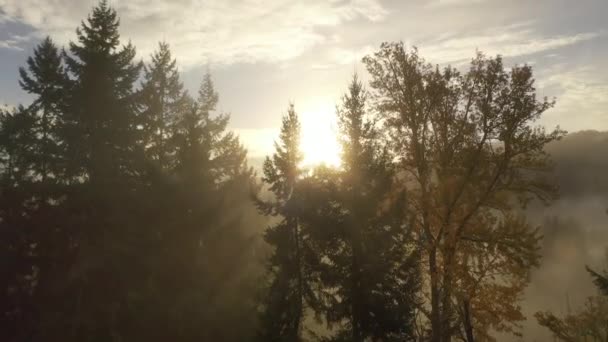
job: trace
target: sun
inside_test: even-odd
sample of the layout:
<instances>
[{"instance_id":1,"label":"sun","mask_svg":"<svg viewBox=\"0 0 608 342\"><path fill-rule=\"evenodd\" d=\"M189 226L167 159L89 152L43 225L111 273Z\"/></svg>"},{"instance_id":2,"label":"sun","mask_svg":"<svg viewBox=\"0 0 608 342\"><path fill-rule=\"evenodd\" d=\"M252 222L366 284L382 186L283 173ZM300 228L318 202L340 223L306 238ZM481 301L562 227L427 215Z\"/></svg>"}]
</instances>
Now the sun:
<instances>
[{"instance_id":1,"label":"sun","mask_svg":"<svg viewBox=\"0 0 608 342\"><path fill-rule=\"evenodd\" d=\"M340 164L340 157L341 151L337 137L337 123L334 104L330 101L317 99L310 102L300 110L301 130L301 142L300 146L304 156L303 167L312 167L324 164L325 166L338 167Z\"/></svg>"}]
</instances>

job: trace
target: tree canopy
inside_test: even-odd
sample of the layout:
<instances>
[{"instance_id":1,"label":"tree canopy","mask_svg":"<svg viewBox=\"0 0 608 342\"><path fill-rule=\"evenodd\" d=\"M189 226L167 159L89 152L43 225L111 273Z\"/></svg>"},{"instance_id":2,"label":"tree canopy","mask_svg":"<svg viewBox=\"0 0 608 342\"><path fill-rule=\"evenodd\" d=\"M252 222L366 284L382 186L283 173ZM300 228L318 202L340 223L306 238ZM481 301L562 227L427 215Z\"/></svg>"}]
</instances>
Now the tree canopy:
<instances>
[{"instance_id":1,"label":"tree canopy","mask_svg":"<svg viewBox=\"0 0 608 342\"><path fill-rule=\"evenodd\" d=\"M76 39L61 49L49 36L41 41L19 71L21 88L33 98L29 105L0 110L0 312L0 336L7 341L452 341L493 341L495 332L519 333L519 323L525 318L518 303L534 268L540 265L540 233L520 211L533 199L549 204L557 195L557 187L550 179L551 163L544 146L565 134L559 129L547 132L535 123L555 102L537 98L531 66L506 67L501 56L490 58L478 53L467 70L432 65L401 43L385 43L363 60L370 81L366 85L355 73L336 109L342 153L341 166L303 165L300 117L293 103L288 106L272 153L265 160L259 175L248 163L247 151L230 127L230 114L219 111L220 96L209 71L200 79L198 92L191 94L183 84L178 63L167 42L161 42L145 62L138 62L135 46L121 43L119 16L106 0L102 0L76 30ZM537 314L538 321L566 341L578 340L574 336L606 336L598 318L606 307L603 300L591 302L585 312L562 320L549 313ZM598 287L605 295L608 287L605 274L588 269ZM578 334L575 329L591 329L593 333Z\"/></svg>"}]
</instances>

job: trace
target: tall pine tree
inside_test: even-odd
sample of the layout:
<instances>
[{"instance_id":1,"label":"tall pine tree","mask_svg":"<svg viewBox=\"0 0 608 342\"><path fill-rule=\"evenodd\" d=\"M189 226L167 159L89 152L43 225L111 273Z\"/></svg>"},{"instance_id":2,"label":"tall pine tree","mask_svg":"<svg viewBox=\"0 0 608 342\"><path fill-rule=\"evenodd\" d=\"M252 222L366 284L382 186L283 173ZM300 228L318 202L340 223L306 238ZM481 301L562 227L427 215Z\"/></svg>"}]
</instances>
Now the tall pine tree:
<instances>
[{"instance_id":1,"label":"tall pine tree","mask_svg":"<svg viewBox=\"0 0 608 342\"><path fill-rule=\"evenodd\" d=\"M29 268L28 283L23 283L22 289L27 289L30 304L25 311L30 318L21 322L29 339L36 335L35 330L45 313L52 310L46 303L45 299L55 294L48 291L49 279L55 277L58 269L54 266L61 256L65 256L62 251L68 251L67 244L55 243L57 237L66 242L66 237L60 229L59 218L63 217L59 208L66 195L66 190L62 185L65 156L63 152L64 143L62 125L66 107L66 93L67 77L63 68L62 57L56 45L47 37L34 50L34 56L27 59L27 68L19 68L21 88L35 97L31 105L21 111L29 124L20 128L29 131L24 136L28 136L27 141L19 139L13 140L23 149L14 155L28 164L19 167L24 173L24 180L14 192L20 194L21 200L15 201L16 205L22 206L20 219L12 222L14 234L21 235L25 264Z\"/></svg>"},{"instance_id":2,"label":"tall pine tree","mask_svg":"<svg viewBox=\"0 0 608 342\"><path fill-rule=\"evenodd\" d=\"M187 92L183 89L183 85L180 80L176 62L173 58L168 43L162 42L156 52L152 55L150 65L144 66L144 80L140 94L140 118L139 122L142 126L141 138L147 158L154 161L157 167L165 172L175 166L175 147L172 141L173 134L180 116L186 112L190 103Z\"/></svg>"},{"instance_id":3,"label":"tall pine tree","mask_svg":"<svg viewBox=\"0 0 608 342\"><path fill-rule=\"evenodd\" d=\"M331 341L364 341L368 340L395 341L411 340L413 336L414 313L419 285L417 258L403 209L405 197L403 191L395 186L396 174L387 150L381 143L374 124L367 115L367 93L355 74L337 112L341 131L340 137L343 147L342 168L323 180L333 186L317 186L318 189L331 189L325 199L319 198L314 199L313 207L333 207L333 210L315 210L321 214L313 222L316 242L322 255L319 259L325 303L325 310L328 323L338 326Z\"/></svg>"},{"instance_id":4,"label":"tall pine tree","mask_svg":"<svg viewBox=\"0 0 608 342\"><path fill-rule=\"evenodd\" d=\"M3 340L127 341L243 341L251 338L256 322L255 290L261 266L258 250L257 228L262 226L259 214L250 199L250 189L255 181L246 161L246 152L236 136L227 129L229 115L215 113L219 98L209 74L203 79L199 98L195 101L183 91L167 46L162 44L143 80L143 91L135 92L134 85L139 77L139 65L133 62L135 52L131 44L119 48L118 19L115 11L103 0L77 31L78 39L63 56L66 72L51 39L44 40L21 73L23 89L37 96L32 106L0 114L0 170L2 174L0 194L0 244L3 267L0 273L1 303L0 333ZM39 183L60 184L60 192L50 201L39 201ZM152 181L144 165L154 165L163 171Z\"/></svg>"},{"instance_id":5,"label":"tall pine tree","mask_svg":"<svg viewBox=\"0 0 608 342\"><path fill-rule=\"evenodd\" d=\"M66 108L66 96L65 89L67 77L63 67L62 58L58 48L48 36L34 49L34 56L27 59L27 69L21 67L19 71L21 78L20 82L21 88L36 97L29 109L36 114L36 121L34 131L36 142L33 164L35 174L41 178L43 184L49 176L56 179L61 172L59 168L62 155L60 149L62 145L61 136L61 121Z\"/></svg>"},{"instance_id":6,"label":"tall pine tree","mask_svg":"<svg viewBox=\"0 0 608 342\"><path fill-rule=\"evenodd\" d=\"M64 56L71 79L69 118L71 125L68 137L69 154L75 176L83 177L103 187L124 180L124 176L132 175L134 170L133 162L139 159L134 156L136 113L136 103L134 93L134 85L140 74L141 65L134 62L136 51L130 43L120 48L119 22L116 11L109 6L106 0L102 0L85 22L76 30L78 41L70 43L69 52Z\"/></svg>"},{"instance_id":7,"label":"tall pine tree","mask_svg":"<svg viewBox=\"0 0 608 342\"><path fill-rule=\"evenodd\" d=\"M300 164L304 158L300 149L300 123L292 103L289 108L287 114L283 117L279 142L275 143L275 152L271 158L267 157L263 166L263 181L269 186L269 190L274 194L274 202L258 204L264 214L279 217L280 222L266 230L265 237L266 242L275 249L270 260L271 282L268 295L266 300L262 320L261 339L267 341L301 341L302 325L306 301L310 294L307 283L303 260L304 238L298 215L298 197L296 193L299 181L303 174Z\"/></svg>"},{"instance_id":8,"label":"tall pine tree","mask_svg":"<svg viewBox=\"0 0 608 342\"><path fill-rule=\"evenodd\" d=\"M76 31L78 40L71 43L64 55L69 81L65 88L67 107L62 119L62 132L65 142L66 170L63 181L69 187L61 207L57 209L56 218L49 221L56 225L51 231L57 232L53 239L45 239L44 243L48 261L41 272L46 275L37 290L41 295L42 314L37 333L49 339L60 338L67 341L88 339L109 340L125 335L128 327L125 323L132 315L131 299L143 278L143 269L137 266L145 256L135 247L146 228L138 223L143 214L137 191L141 157L137 151L135 83L139 76L140 65L134 62L135 49L129 44L120 48L119 23L116 11L102 0Z\"/></svg>"},{"instance_id":9,"label":"tall pine tree","mask_svg":"<svg viewBox=\"0 0 608 342\"><path fill-rule=\"evenodd\" d=\"M240 145L238 138L232 132L226 131L230 116L223 113L216 114L219 97L209 72L207 72L204 77L199 88L198 99L190 104L188 108L178 120L175 136L176 152L178 161L175 170L179 178L193 186L191 190L202 186L218 186L224 181L241 173L245 164L245 151Z\"/></svg>"},{"instance_id":10,"label":"tall pine tree","mask_svg":"<svg viewBox=\"0 0 608 342\"><path fill-rule=\"evenodd\" d=\"M155 187L150 205L151 213L146 221L158 232L157 241L149 251L158 255L150 257L151 283L146 299L141 301L146 310L142 310L155 327L146 338L175 339L186 341L208 340L239 341L248 339L255 323L255 308L252 297L257 279L256 267L259 261L254 254L256 247L254 222L259 219L249 198L249 188L254 179L246 160L246 152L235 135L227 129L229 115L215 113L219 97L208 72L202 81L198 100L189 99L184 111L179 113L170 141L175 148L175 162L169 173L168 187ZM243 329L233 329L237 324Z\"/></svg>"},{"instance_id":11,"label":"tall pine tree","mask_svg":"<svg viewBox=\"0 0 608 342\"><path fill-rule=\"evenodd\" d=\"M34 132L36 119L32 112L21 106L12 110L0 110L0 258L2 262L0 276L0 338L9 341L26 340L30 335L29 327L34 319L32 307L33 303L30 295L33 289L33 281L35 258L32 254L33 232L31 221L32 210L31 201L33 194L31 172L36 138Z\"/></svg>"}]
</instances>

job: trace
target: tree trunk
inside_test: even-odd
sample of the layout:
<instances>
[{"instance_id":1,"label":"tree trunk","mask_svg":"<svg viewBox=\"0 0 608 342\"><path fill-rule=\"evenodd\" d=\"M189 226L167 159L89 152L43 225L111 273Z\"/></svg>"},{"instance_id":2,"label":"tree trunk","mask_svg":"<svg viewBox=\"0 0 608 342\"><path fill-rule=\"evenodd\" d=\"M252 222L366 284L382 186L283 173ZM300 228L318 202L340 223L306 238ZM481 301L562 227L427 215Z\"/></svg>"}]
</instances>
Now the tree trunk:
<instances>
[{"instance_id":1,"label":"tree trunk","mask_svg":"<svg viewBox=\"0 0 608 342\"><path fill-rule=\"evenodd\" d=\"M157 145L157 152L159 156L159 164L162 171L166 167L165 154L165 147L164 143L165 127L165 79L164 74L161 80L161 87L160 85L161 91L160 102L159 125L159 129Z\"/></svg>"},{"instance_id":2,"label":"tree trunk","mask_svg":"<svg viewBox=\"0 0 608 342\"><path fill-rule=\"evenodd\" d=\"M431 289L431 342L441 342L441 320L439 302L439 292L437 274L436 250L434 246L433 246L429 254L429 269L431 284L430 283Z\"/></svg>"},{"instance_id":3,"label":"tree trunk","mask_svg":"<svg viewBox=\"0 0 608 342\"><path fill-rule=\"evenodd\" d=\"M295 250L296 256L297 288L297 316L295 320L294 333L296 341L300 341L300 334L302 317L303 309L303 279L301 257L301 251L300 236L299 227L297 219L294 219Z\"/></svg>"},{"instance_id":4,"label":"tree trunk","mask_svg":"<svg viewBox=\"0 0 608 342\"><path fill-rule=\"evenodd\" d=\"M40 150L42 153L42 171L41 169L42 177L42 182L45 183L47 175L48 153L48 149L47 136L48 132L47 111L46 109L43 110L42 125L43 134L42 141L42 145Z\"/></svg>"},{"instance_id":5,"label":"tree trunk","mask_svg":"<svg viewBox=\"0 0 608 342\"><path fill-rule=\"evenodd\" d=\"M473 330L470 312L470 302L468 298L466 298L463 302L464 315L463 320L464 327L466 336L466 341L469 342L474 342L474 339Z\"/></svg>"},{"instance_id":6,"label":"tree trunk","mask_svg":"<svg viewBox=\"0 0 608 342\"><path fill-rule=\"evenodd\" d=\"M362 298L361 287L361 280L359 256L360 256L361 250L360 246L359 227L355 224L353 227L353 251L351 269L352 289L351 287L352 295L352 300L351 307L352 313L351 322L352 326L353 342L363 342L363 335L361 329L361 324L362 320L361 313L361 304L360 302Z\"/></svg>"},{"instance_id":7,"label":"tree trunk","mask_svg":"<svg viewBox=\"0 0 608 342\"><path fill-rule=\"evenodd\" d=\"M351 314L352 334L353 342L363 342L365 336L367 332L362 326L364 319L361 314L369 308L363 308L362 300L367 293L363 291L361 282L363 276L361 273L363 246L363 240L358 207L360 192L359 186L361 179L360 159L361 147L358 133L351 137L354 142L352 149L357 161L352 170L352 186L350 195L351 225L352 229L350 238L351 238L352 257L351 266L351 277L352 283L351 294L352 298L351 307L352 312Z\"/></svg>"},{"instance_id":8,"label":"tree trunk","mask_svg":"<svg viewBox=\"0 0 608 342\"><path fill-rule=\"evenodd\" d=\"M442 295L441 312L442 321L441 324L441 333L443 342L450 342L452 335L451 319L452 317L452 309L451 294L452 286L453 262L455 253L455 249L452 244L455 242L451 241L445 250L444 262L443 279L441 295ZM450 234L448 234L448 238L451 239Z\"/></svg>"}]
</instances>

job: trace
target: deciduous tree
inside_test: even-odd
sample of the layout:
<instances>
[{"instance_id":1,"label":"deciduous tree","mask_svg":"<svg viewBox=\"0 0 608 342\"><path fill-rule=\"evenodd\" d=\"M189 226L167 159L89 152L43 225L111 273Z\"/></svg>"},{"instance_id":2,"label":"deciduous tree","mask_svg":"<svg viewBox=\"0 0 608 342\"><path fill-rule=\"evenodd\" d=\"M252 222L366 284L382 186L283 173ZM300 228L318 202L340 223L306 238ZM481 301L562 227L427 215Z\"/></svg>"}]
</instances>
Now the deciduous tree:
<instances>
[{"instance_id":1,"label":"deciduous tree","mask_svg":"<svg viewBox=\"0 0 608 342\"><path fill-rule=\"evenodd\" d=\"M369 72L378 113L385 124L404 187L408 190L408 213L426 265L425 289L427 302L419 309L428 316L431 342L448 341L454 336L461 336L470 341L476 336L488 338L489 329L512 331L523 317L515 300L527 284L530 268L538 264L538 235L515 210L533 197L549 202L555 195L554 186L544 178L550 165L542 147L563 135L559 129L548 133L533 124L554 102L536 97L531 67L524 65L505 70L501 57L488 59L481 54L472 60L470 69L464 74L449 66L441 70L426 63L416 50L406 51L402 43L384 43L378 52L363 58Z\"/></svg>"}]
</instances>

